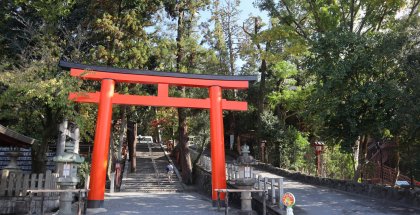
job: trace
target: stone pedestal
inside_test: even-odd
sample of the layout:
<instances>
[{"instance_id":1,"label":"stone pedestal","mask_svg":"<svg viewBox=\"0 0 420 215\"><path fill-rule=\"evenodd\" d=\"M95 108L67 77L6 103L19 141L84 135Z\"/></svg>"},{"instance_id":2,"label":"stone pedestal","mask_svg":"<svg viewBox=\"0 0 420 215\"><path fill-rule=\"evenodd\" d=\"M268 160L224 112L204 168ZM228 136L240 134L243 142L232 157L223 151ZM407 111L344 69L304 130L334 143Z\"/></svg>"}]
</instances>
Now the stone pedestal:
<instances>
[{"instance_id":1,"label":"stone pedestal","mask_svg":"<svg viewBox=\"0 0 420 215\"><path fill-rule=\"evenodd\" d=\"M243 191L242 193L241 191L241 211L245 212L252 212L252 207L251 200L252 202L251 192L247 191ZM240 213L243 214L245 214L244 213ZM246 213L247 214L249 213Z\"/></svg>"}]
</instances>

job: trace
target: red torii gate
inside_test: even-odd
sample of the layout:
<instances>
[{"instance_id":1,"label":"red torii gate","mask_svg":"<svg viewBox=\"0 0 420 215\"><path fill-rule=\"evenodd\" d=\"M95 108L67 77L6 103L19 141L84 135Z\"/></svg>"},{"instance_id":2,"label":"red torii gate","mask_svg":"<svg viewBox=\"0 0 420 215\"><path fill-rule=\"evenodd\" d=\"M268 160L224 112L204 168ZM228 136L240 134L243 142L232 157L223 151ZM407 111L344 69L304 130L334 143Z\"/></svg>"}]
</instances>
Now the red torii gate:
<instances>
[{"instance_id":1,"label":"red torii gate","mask_svg":"<svg viewBox=\"0 0 420 215\"><path fill-rule=\"evenodd\" d=\"M101 81L101 91L93 93L70 93L69 99L76 102L87 103L98 103L99 105L94 144L90 177L90 190L88 196L88 208L98 208L103 207L107 164L108 158L110 132L112 116L112 105L115 104L168 107L210 109L211 154L212 168L212 198L214 206L217 201L217 193L213 190L218 189L226 189L225 156L224 147L223 110L232 110L243 111L247 110L247 103L238 101L228 101L222 98L222 89L247 89L250 81L255 81L257 76L231 76L209 75L179 73L124 69L118 68L86 65L60 61L59 65L63 68L70 69L70 75L76 77L87 80ZM158 89L157 96L123 95L114 92L115 82L120 82L142 84L158 84ZM168 93L169 85L205 88L209 88L209 98L205 99L168 97Z\"/></svg>"}]
</instances>

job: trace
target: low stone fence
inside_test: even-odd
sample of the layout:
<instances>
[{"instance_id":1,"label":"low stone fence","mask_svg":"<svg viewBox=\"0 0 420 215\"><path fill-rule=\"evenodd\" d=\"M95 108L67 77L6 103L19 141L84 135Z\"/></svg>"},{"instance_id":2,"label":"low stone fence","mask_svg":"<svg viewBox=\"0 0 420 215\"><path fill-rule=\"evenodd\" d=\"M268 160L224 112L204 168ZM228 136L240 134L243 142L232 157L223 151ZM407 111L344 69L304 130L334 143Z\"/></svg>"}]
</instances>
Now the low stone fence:
<instances>
[{"instance_id":1,"label":"low stone fence","mask_svg":"<svg viewBox=\"0 0 420 215\"><path fill-rule=\"evenodd\" d=\"M206 196L211 197L212 195L211 172L207 171L207 170L200 166L196 166L195 169L193 179L194 177L194 183L197 187L199 192ZM263 214L263 197L256 193L254 195L253 193L252 208L259 214ZM229 205L232 205L238 208L240 208L241 201L240 197L240 193L231 193L229 197ZM268 201L267 203L266 214L269 215L278 215L280 214L276 208L279 208L275 205L271 205ZM227 189L239 189L235 185L227 184Z\"/></svg>"},{"instance_id":2,"label":"low stone fence","mask_svg":"<svg viewBox=\"0 0 420 215\"><path fill-rule=\"evenodd\" d=\"M275 167L269 164L259 163L254 166L262 170L294 180L309 184L316 185L324 186L330 188L344 191L368 196L378 198L410 205L416 207L420 207L420 190L400 189L385 186L370 184L354 182L354 181L324 178L317 177L304 174Z\"/></svg>"},{"instance_id":3,"label":"low stone fence","mask_svg":"<svg viewBox=\"0 0 420 215\"><path fill-rule=\"evenodd\" d=\"M255 173L251 172L251 177L255 178L257 182L254 188L259 190L263 189L268 192L268 196L267 200L270 200L273 205L281 205L281 197L284 193L283 182L283 177L269 178L265 178ZM226 172L227 180L234 180L239 178L239 170L237 164L226 164ZM199 160L197 164L199 166L204 170L210 174L211 170L211 158L206 156L202 155ZM196 159L199 153L192 149L190 149L191 158ZM211 183L210 185L210 194L211 192ZM260 195L261 197L261 192Z\"/></svg>"},{"instance_id":4,"label":"low stone fence","mask_svg":"<svg viewBox=\"0 0 420 215\"><path fill-rule=\"evenodd\" d=\"M56 181L57 182L58 175L48 170L45 174L28 174L18 173L2 174L0 184L0 214L33 214L31 213L40 214L39 211L33 211L29 212L30 208L34 210L40 210L42 207L46 211L54 208L58 208L58 201L59 197L58 193L50 193L43 195L36 195L32 196L32 200L28 195L28 190L54 189L58 189ZM42 199L44 205L40 205Z\"/></svg>"},{"instance_id":5,"label":"low stone fence","mask_svg":"<svg viewBox=\"0 0 420 215\"><path fill-rule=\"evenodd\" d=\"M266 199L271 201L272 205L281 205L281 196L283 196L284 192L284 188L283 177L278 177L272 178L262 177L261 175L254 172L251 172L251 177L254 178L256 182L254 186L254 189L259 190L264 190L268 192L268 198ZM227 179L230 181L234 181L239 178L239 167L235 164L226 164ZM259 193L260 198L262 194L263 193Z\"/></svg>"}]
</instances>

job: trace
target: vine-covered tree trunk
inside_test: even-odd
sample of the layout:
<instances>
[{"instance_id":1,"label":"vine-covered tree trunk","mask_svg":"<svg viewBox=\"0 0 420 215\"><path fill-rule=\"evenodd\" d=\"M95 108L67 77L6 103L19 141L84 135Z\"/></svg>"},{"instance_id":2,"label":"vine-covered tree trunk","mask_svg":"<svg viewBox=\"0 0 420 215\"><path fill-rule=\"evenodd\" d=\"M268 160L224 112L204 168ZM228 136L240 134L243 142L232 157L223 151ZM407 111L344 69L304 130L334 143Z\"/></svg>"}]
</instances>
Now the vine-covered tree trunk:
<instances>
[{"instance_id":1,"label":"vine-covered tree trunk","mask_svg":"<svg viewBox=\"0 0 420 215\"><path fill-rule=\"evenodd\" d=\"M137 124L133 122L128 122L127 131L127 138L129 154L130 168L130 173L134 173L136 170L136 153L137 135Z\"/></svg>"},{"instance_id":2,"label":"vine-covered tree trunk","mask_svg":"<svg viewBox=\"0 0 420 215\"><path fill-rule=\"evenodd\" d=\"M180 151L180 155L181 174L183 183L187 184L191 184L192 182L192 167L189 149L188 146L187 121L186 110L182 108L178 108L178 117L179 123L178 127L179 131L179 140L178 147Z\"/></svg>"},{"instance_id":3,"label":"vine-covered tree trunk","mask_svg":"<svg viewBox=\"0 0 420 215\"><path fill-rule=\"evenodd\" d=\"M180 151L180 156L181 174L183 183L188 184L192 184L192 169L190 155L187 143L188 142L187 125L187 116L186 109L178 108L178 126L179 142L177 147ZM182 64L184 57L183 45L182 45L185 29L184 10L181 6L178 10L178 14L177 37L176 39L177 43L177 53L176 66L177 72L182 72ZM186 96L185 91L185 87L177 89L182 91L182 96L184 97Z\"/></svg>"}]
</instances>

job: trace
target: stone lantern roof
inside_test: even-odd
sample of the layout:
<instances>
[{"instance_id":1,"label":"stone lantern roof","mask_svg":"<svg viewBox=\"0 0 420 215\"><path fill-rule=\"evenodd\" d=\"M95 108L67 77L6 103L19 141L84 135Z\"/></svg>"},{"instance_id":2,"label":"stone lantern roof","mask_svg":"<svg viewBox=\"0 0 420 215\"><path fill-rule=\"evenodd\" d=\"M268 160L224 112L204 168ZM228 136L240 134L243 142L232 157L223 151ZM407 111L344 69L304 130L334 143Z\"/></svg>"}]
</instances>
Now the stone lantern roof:
<instances>
[{"instance_id":1,"label":"stone lantern roof","mask_svg":"<svg viewBox=\"0 0 420 215\"><path fill-rule=\"evenodd\" d=\"M249 154L249 146L245 144L241 148L241 157L240 155L237 159L237 163L241 165L249 165L255 163L255 160L252 155L251 157Z\"/></svg>"}]
</instances>

